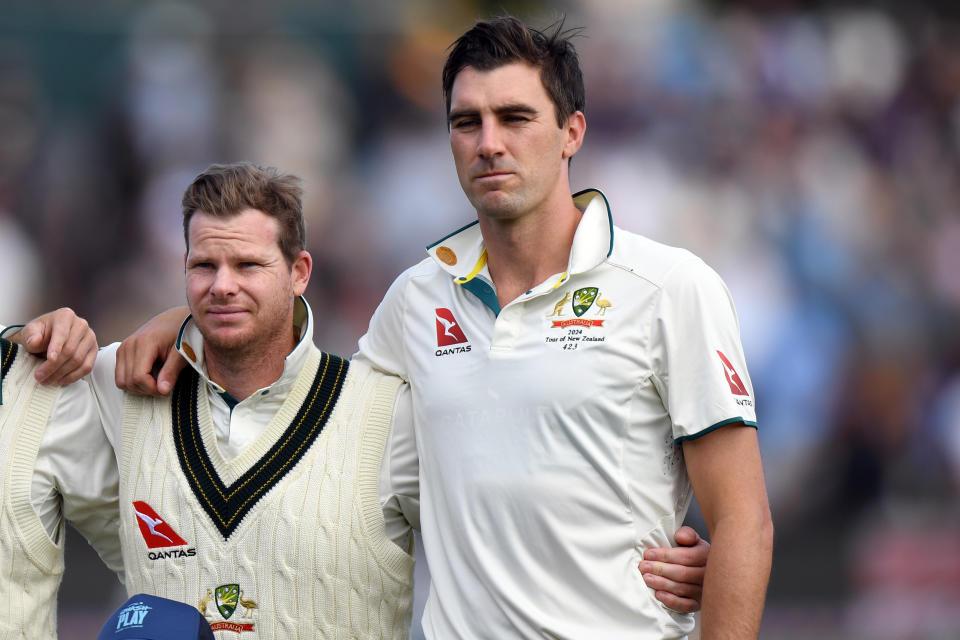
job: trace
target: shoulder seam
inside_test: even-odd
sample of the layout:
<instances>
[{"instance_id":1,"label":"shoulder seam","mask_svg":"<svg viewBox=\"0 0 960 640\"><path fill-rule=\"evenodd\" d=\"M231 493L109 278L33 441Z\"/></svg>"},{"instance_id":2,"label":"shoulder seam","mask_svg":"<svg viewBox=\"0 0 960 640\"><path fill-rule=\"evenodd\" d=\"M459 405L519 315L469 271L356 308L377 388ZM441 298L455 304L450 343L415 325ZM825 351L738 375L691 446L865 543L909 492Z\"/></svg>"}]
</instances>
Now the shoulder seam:
<instances>
[{"instance_id":1,"label":"shoulder seam","mask_svg":"<svg viewBox=\"0 0 960 640\"><path fill-rule=\"evenodd\" d=\"M674 274L677 269L686 264L693 261L703 261L699 257L689 252L683 259L678 261L667 270L664 274L662 280L658 282L639 272L629 265L615 261L609 258L605 261L611 266L620 269L636 277L644 280L659 289L663 288L666 281Z\"/></svg>"}]
</instances>

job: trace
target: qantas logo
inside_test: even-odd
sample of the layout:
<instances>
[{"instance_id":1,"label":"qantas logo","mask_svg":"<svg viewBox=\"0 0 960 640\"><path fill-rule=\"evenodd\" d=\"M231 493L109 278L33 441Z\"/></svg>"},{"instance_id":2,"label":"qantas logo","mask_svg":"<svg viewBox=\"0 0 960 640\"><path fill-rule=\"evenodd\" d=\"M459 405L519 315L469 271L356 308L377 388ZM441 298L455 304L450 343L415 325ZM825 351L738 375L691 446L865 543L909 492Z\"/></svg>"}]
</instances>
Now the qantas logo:
<instances>
[{"instance_id":1,"label":"qantas logo","mask_svg":"<svg viewBox=\"0 0 960 640\"><path fill-rule=\"evenodd\" d=\"M741 379L726 356L719 350L717 352L722 362L726 379L730 387L731 391L734 395L747 396L749 395Z\"/></svg>"},{"instance_id":2,"label":"qantas logo","mask_svg":"<svg viewBox=\"0 0 960 640\"><path fill-rule=\"evenodd\" d=\"M184 540L165 522L161 519L148 503L141 501L134 501L133 506L141 533L148 547L152 549L187 545L188 543Z\"/></svg>"},{"instance_id":3,"label":"qantas logo","mask_svg":"<svg viewBox=\"0 0 960 640\"><path fill-rule=\"evenodd\" d=\"M449 309L443 308L435 308L436 320L437 346L442 347L465 343L468 341L458 323Z\"/></svg>"},{"instance_id":4,"label":"qantas logo","mask_svg":"<svg viewBox=\"0 0 960 640\"><path fill-rule=\"evenodd\" d=\"M435 353L437 357L471 351L471 348L463 331L450 310L446 308L435 308L437 343L438 348Z\"/></svg>"}]
</instances>

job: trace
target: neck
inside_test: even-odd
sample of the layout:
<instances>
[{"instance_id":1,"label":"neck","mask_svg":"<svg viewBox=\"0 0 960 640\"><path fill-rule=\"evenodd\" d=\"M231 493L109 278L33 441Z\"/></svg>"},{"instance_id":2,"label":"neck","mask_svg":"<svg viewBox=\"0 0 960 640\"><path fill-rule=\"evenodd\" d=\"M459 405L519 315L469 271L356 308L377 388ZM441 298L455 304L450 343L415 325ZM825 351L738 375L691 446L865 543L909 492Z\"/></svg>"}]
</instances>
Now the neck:
<instances>
[{"instance_id":1,"label":"neck","mask_svg":"<svg viewBox=\"0 0 960 640\"><path fill-rule=\"evenodd\" d=\"M284 371L285 359L295 346L295 342L291 333L290 338L282 341L271 341L268 346L254 350L248 348L233 350L216 350L204 345L204 356L208 377L219 385L238 401L242 401L258 390L268 386L278 380Z\"/></svg>"},{"instance_id":2,"label":"neck","mask_svg":"<svg viewBox=\"0 0 960 640\"><path fill-rule=\"evenodd\" d=\"M555 274L560 273L566 269L574 237L581 215L569 195L560 206L525 215L515 219L505 220L479 215L479 223L487 253L487 266L497 292L498 301L502 307Z\"/></svg>"}]
</instances>

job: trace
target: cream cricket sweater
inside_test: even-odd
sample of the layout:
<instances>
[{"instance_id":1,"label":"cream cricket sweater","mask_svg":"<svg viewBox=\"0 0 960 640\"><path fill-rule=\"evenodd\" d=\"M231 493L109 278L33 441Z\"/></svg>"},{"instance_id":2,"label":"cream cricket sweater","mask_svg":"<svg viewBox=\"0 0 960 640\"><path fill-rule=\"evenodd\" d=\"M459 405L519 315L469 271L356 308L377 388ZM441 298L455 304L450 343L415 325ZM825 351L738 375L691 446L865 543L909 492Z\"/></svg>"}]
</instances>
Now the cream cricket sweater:
<instances>
[{"instance_id":1,"label":"cream cricket sweater","mask_svg":"<svg viewBox=\"0 0 960 640\"><path fill-rule=\"evenodd\" d=\"M56 596L64 569L62 545L53 544L31 504L31 482L38 451L50 413L60 392L60 387L44 387L35 382L33 371L40 362L5 340L0 340L0 365L2 369L2 403L0 407L0 528L0 640L45 640L56 638Z\"/></svg>"},{"instance_id":2,"label":"cream cricket sweater","mask_svg":"<svg viewBox=\"0 0 960 640\"><path fill-rule=\"evenodd\" d=\"M378 476L400 380L314 349L277 415L259 438L234 460L225 460L218 450L205 387L191 368L185 369L170 399L127 398L120 457L121 538L129 593L145 592L193 604L208 618L218 637L232 640L340 638L407 638L411 618L413 558L387 538L378 493Z\"/></svg>"}]
</instances>

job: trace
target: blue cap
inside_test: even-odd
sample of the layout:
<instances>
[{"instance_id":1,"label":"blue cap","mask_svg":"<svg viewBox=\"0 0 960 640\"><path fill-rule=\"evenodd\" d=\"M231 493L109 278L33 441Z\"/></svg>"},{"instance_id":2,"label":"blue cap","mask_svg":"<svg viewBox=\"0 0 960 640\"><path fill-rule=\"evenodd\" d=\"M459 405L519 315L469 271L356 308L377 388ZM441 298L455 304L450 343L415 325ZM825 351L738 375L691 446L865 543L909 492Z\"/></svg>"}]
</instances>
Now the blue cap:
<instances>
[{"instance_id":1,"label":"blue cap","mask_svg":"<svg viewBox=\"0 0 960 640\"><path fill-rule=\"evenodd\" d=\"M214 640L213 633L209 624L197 608L180 602L145 594L138 594L131 597L112 614L100 631L97 640Z\"/></svg>"}]
</instances>

